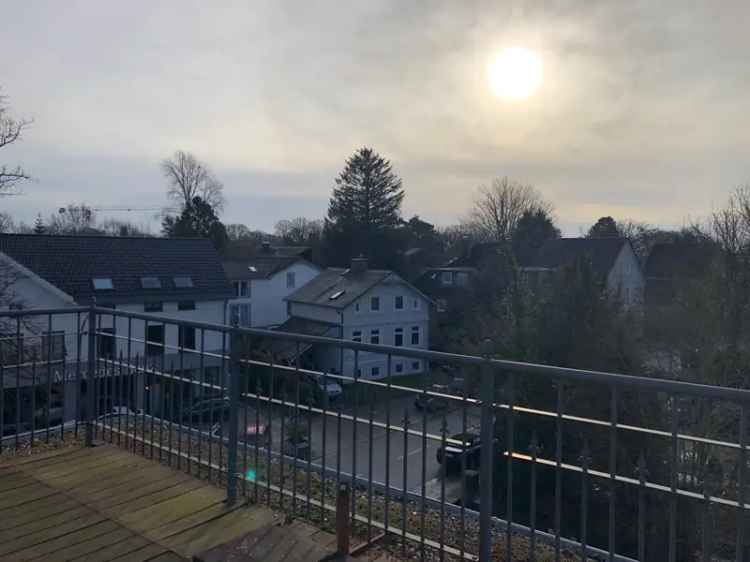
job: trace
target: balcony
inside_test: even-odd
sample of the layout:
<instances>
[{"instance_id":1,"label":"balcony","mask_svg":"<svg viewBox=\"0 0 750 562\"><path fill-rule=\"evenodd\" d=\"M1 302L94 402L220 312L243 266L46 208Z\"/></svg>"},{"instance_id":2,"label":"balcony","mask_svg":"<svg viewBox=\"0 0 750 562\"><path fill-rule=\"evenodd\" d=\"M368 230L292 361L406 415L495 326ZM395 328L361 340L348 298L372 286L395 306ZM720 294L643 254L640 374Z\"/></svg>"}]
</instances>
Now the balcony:
<instances>
[{"instance_id":1,"label":"balcony","mask_svg":"<svg viewBox=\"0 0 750 562\"><path fill-rule=\"evenodd\" d=\"M62 440L107 444L107 453L134 457L133 464L154 460L172 469L170 474L219 486L229 505L247 510L264 508L332 534L343 505L356 553L387 552L399 559L676 561L746 559L747 391L656 379L511 362L485 356L467 356L270 331L198 323L98 308L2 312L16 332L4 334L2 350L9 350L0 364L0 455L9 457ZM380 381L315 370L315 345L352 350L356 367L362 353L385 356L387 371ZM168 333L191 328L196 332L193 347L163 344L159 359L148 354L147 327L158 322ZM408 357L430 364L429 372L419 377L398 377L392 370L392 357ZM53 341L41 334L67 322L63 357L40 349ZM299 351L279 359L258 346L279 339ZM97 353L102 334L113 340L110 354ZM114 472L97 489L122 486ZM29 484L14 492L16 498L35 491ZM326 389L344 387L339 397Z\"/></svg>"}]
</instances>

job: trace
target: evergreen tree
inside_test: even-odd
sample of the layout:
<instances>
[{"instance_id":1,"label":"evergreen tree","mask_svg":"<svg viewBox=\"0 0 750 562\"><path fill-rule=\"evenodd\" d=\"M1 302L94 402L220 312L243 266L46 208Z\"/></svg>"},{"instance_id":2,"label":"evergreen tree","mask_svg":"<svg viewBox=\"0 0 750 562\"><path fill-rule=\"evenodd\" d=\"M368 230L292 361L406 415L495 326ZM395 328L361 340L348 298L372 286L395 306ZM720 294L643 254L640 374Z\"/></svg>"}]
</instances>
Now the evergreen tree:
<instances>
[{"instance_id":1,"label":"evergreen tree","mask_svg":"<svg viewBox=\"0 0 750 562\"><path fill-rule=\"evenodd\" d=\"M612 217L608 216L606 217L601 217L590 229L588 233L588 238L616 238L621 236L616 222Z\"/></svg>"},{"instance_id":2,"label":"evergreen tree","mask_svg":"<svg viewBox=\"0 0 750 562\"><path fill-rule=\"evenodd\" d=\"M560 231L555 225L548 213L541 209L533 211L527 211L523 213L516 226L512 238L512 245L515 256L519 263L523 264L534 255L546 241L560 237Z\"/></svg>"},{"instance_id":3,"label":"evergreen tree","mask_svg":"<svg viewBox=\"0 0 750 562\"><path fill-rule=\"evenodd\" d=\"M38 234L38 235L47 233L46 232L46 228L44 224L44 222L41 216L41 214L38 214L37 219L36 217L34 228L33 230L34 234Z\"/></svg>"},{"instance_id":4,"label":"evergreen tree","mask_svg":"<svg viewBox=\"0 0 750 562\"><path fill-rule=\"evenodd\" d=\"M172 237L200 237L210 239L219 251L227 244L228 238L225 226L218 218L211 205L198 197L194 197L190 205L186 206L178 217L172 216L165 217L162 223L162 229L165 236Z\"/></svg>"},{"instance_id":5,"label":"evergreen tree","mask_svg":"<svg viewBox=\"0 0 750 562\"><path fill-rule=\"evenodd\" d=\"M388 256L394 254L395 230L400 224L400 210L404 194L401 180L392 170L391 163L371 149L364 147L347 160L345 168L336 179L325 225L325 248L327 261L337 265L347 265L352 257L362 254L367 256L377 265L388 265Z\"/></svg>"}]
</instances>

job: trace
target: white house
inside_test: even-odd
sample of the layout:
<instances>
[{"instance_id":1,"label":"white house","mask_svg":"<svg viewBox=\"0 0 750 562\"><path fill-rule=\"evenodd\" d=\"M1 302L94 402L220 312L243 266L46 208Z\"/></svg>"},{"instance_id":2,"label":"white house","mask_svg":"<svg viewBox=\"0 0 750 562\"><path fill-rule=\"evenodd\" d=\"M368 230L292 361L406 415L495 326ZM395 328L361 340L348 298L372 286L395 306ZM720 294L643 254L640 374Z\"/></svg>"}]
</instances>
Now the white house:
<instances>
[{"instance_id":1,"label":"white house","mask_svg":"<svg viewBox=\"0 0 750 562\"><path fill-rule=\"evenodd\" d=\"M286 298L289 305L290 322L298 326L309 326L311 333L361 342L425 349L429 349L429 321L431 301L412 285L391 271L369 269L366 258L352 259L351 269L329 268ZM355 367L355 353L350 350L343 352L333 346L317 346L313 349L315 366L320 370L353 376ZM388 356L371 353L359 353L356 361L360 376L375 379L388 376ZM429 367L424 360L394 356L391 361L391 375L422 373Z\"/></svg>"},{"instance_id":2,"label":"white house","mask_svg":"<svg viewBox=\"0 0 750 562\"><path fill-rule=\"evenodd\" d=\"M319 268L297 253L277 250L265 242L260 251L241 256L234 252L231 258L223 260L223 268L234 289L234 296L229 302L228 318L236 316L241 326L271 328L282 324L289 318L285 297L315 278L321 272Z\"/></svg>"},{"instance_id":3,"label":"white house","mask_svg":"<svg viewBox=\"0 0 750 562\"><path fill-rule=\"evenodd\" d=\"M117 311L147 313L176 319L226 325L226 303L234 294L224 274L219 256L210 241L201 239L140 238L88 236L0 235L0 269L7 278L12 277L5 306L20 309L43 308L65 308L92 304ZM99 357L126 357L163 365L167 368L182 365L186 370L198 362L196 351L216 352L222 350L224 343L220 332L207 330L200 334L195 328L121 317L116 322L106 316L101 316L97 328L97 353ZM72 313L36 317L18 338L10 322L0 323L4 333L0 334L0 357L5 367L11 366L20 356L25 361L33 357L53 362L55 381L69 380L75 368L70 366L87 361L87 314ZM219 366L204 363L210 377ZM6 371L5 383L14 385Z\"/></svg>"},{"instance_id":4,"label":"white house","mask_svg":"<svg viewBox=\"0 0 750 562\"><path fill-rule=\"evenodd\" d=\"M607 287L612 296L620 299L626 307L639 305L643 303L645 283L645 278L639 261L628 239L611 237L613 238L562 238L549 240L520 266L527 279L533 280L557 270L564 266L571 265L578 259L589 259L594 271L606 279Z\"/></svg>"}]
</instances>

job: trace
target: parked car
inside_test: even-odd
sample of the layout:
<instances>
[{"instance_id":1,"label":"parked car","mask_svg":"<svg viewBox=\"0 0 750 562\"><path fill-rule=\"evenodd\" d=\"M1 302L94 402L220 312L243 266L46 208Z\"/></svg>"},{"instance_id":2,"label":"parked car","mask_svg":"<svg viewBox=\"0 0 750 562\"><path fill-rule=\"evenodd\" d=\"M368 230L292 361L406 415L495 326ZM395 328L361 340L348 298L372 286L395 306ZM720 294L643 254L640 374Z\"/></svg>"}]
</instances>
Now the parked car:
<instances>
[{"instance_id":1,"label":"parked car","mask_svg":"<svg viewBox=\"0 0 750 562\"><path fill-rule=\"evenodd\" d=\"M462 455L465 455L465 465L467 470L475 470L479 468L481 449L480 437L478 433L467 432L453 435L449 438L453 441L465 443L465 449L463 444L448 443L443 450L442 444L436 453L436 459L439 464L443 464L448 472L460 471L462 466Z\"/></svg>"},{"instance_id":2,"label":"parked car","mask_svg":"<svg viewBox=\"0 0 750 562\"><path fill-rule=\"evenodd\" d=\"M228 397L216 397L218 398L201 399L195 402L183 412L182 416L184 422L207 423L214 423L229 419L230 407Z\"/></svg>"},{"instance_id":3,"label":"parked car","mask_svg":"<svg viewBox=\"0 0 750 562\"><path fill-rule=\"evenodd\" d=\"M333 379L321 376L317 376L315 379L315 383L329 400L336 400L343 394L343 390L337 379Z\"/></svg>"},{"instance_id":4,"label":"parked car","mask_svg":"<svg viewBox=\"0 0 750 562\"><path fill-rule=\"evenodd\" d=\"M238 435L238 440L249 445L268 446L270 439L270 426L266 424L262 423L257 424L253 423L249 423L244 429L240 428ZM224 426L220 423L215 423L211 429L211 435L213 438L228 437L228 427Z\"/></svg>"},{"instance_id":5,"label":"parked car","mask_svg":"<svg viewBox=\"0 0 750 562\"><path fill-rule=\"evenodd\" d=\"M123 416L135 416L143 414L143 411L140 409L132 409L128 406L117 405L110 407L108 411L98 417L98 419L102 419L110 417Z\"/></svg>"},{"instance_id":6,"label":"parked car","mask_svg":"<svg viewBox=\"0 0 750 562\"><path fill-rule=\"evenodd\" d=\"M423 393L419 393L415 399L415 407L419 410L425 410L430 413L443 412L450 408L449 399L444 398ZM448 394L448 388L443 385L432 385L430 390L433 392Z\"/></svg>"}]
</instances>

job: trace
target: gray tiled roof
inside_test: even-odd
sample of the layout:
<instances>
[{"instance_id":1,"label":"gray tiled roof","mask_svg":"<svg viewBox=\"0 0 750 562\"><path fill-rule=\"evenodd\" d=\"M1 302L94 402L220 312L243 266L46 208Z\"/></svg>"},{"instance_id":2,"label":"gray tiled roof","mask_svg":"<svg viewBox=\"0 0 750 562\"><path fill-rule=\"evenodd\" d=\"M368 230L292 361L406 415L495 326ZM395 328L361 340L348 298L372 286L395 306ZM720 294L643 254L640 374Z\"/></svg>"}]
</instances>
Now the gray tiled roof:
<instances>
[{"instance_id":1,"label":"gray tiled roof","mask_svg":"<svg viewBox=\"0 0 750 562\"><path fill-rule=\"evenodd\" d=\"M369 269L359 273L354 273L349 270L337 268L330 268L323 271L316 277L286 298L289 302L294 302L326 306L342 309L346 307L366 292L392 275L391 271ZM340 296L335 299L329 298L338 292L342 292Z\"/></svg>"},{"instance_id":2,"label":"gray tiled roof","mask_svg":"<svg viewBox=\"0 0 750 562\"><path fill-rule=\"evenodd\" d=\"M265 279L269 278L278 272L299 261L303 261L297 256L258 255L242 260L228 260L223 262L223 268L228 278L233 281L238 280L244 280Z\"/></svg>"},{"instance_id":3,"label":"gray tiled roof","mask_svg":"<svg viewBox=\"0 0 750 562\"><path fill-rule=\"evenodd\" d=\"M205 300L231 298L233 291L224 273L218 253L209 240L189 238L142 238L90 236L0 235L0 251L71 296L79 303L88 303L94 295L99 303L131 302L135 300ZM115 290L93 291L92 278L111 278ZM159 277L161 289L142 289L141 277ZM194 288L176 288L173 280L174 276L190 276Z\"/></svg>"},{"instance_id":4,"label":"gray tiled roof","mask_svg":"<svg viewBox=\"0 0 750 562\"><path fill-rule=\"evenodd\" d=\"M583 258L590 260L594 271L607 275L612 268L623 246L628 243L626 238L564 238L549 240L529 259L520 265L524 267L533 267L554 269L574 263L576 259Z\"/></svg>"}]
</instances>

